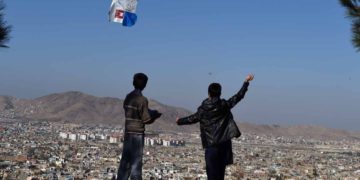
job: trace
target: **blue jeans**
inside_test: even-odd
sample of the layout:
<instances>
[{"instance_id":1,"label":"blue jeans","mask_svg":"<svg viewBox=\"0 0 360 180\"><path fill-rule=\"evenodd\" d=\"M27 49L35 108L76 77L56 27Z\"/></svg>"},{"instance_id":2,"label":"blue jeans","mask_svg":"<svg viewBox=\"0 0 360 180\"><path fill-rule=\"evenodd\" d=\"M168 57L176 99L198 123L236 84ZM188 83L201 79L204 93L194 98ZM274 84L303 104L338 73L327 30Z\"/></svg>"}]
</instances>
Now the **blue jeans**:
<instances>
[{"instance_id":1,"label":"blue jeans","mask_svg":"<svg viewBox=\"0 0 360 180\"><path fill-rule=\"evenodd\" d=\"M232 146L231 140L229 140L221 144L206 148L205 151L206 168L208 179L209 180L224 180L226 165L232 164L233 159Z\"/></svg>"},{"instance_id":2,"label":"blue jeans","mask_svg":"<svg viewBox=\"0 0 360 180\"><path fill-rule=\"evenodd\" d=\"M144 135L140 134L134 134L126 133L124 139L122 156L118 172L118 175L117 180L127 180L130 176L131 180L142 180L142 162L144 143Z\"/></svg>"}]
</instances>

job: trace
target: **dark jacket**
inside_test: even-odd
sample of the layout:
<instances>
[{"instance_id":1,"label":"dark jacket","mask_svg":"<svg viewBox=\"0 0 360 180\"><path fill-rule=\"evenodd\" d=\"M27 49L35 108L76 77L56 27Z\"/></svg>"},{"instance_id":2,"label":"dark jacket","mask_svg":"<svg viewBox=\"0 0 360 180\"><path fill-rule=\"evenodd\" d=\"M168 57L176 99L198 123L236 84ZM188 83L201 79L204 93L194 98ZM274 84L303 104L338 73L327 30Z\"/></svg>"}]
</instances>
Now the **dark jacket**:
<instances>
[{"instance_id":1,"label":"dark jacket","mask_svg":"<svg viewBox=\"0 0 360 180\"><path fill-rule=\"evenodd\" d=\"M217 98L209 98L204 100L196 113L188 117L182 118L178 120L178 125L192 124L200 122L201 138L203 147L205 148L220 144L235 137L240 137L241 134L234 120L231 110L240 100L244 98L245 94L247 91L249 84L248 82L245 82L239 92L232 97L228 100Z\"/></svg>"},{"instance_id":2,"label":"dark jacket","mask_svg":"<svg viewBox=\"0 0 360 180\"><path fill-rule=\"evenodd\" d=\"M149 124L154 123L155 119L159 117L159 113L157 111L153 111L148 109L148 102L147 98L143 96L140 90L135 90L133 91L127 95L124 101L123 107L125 111L125 133L131 133L144 134L145 128L145 124Z\"/></svg>"}]
</instances>

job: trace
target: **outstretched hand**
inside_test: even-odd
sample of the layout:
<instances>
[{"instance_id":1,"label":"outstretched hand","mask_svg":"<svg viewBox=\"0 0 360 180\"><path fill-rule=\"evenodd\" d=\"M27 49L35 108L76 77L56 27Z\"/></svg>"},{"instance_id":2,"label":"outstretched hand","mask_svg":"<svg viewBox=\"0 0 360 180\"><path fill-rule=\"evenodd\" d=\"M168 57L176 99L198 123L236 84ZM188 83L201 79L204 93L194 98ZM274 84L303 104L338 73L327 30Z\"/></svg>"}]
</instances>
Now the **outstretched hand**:
<instances>
[{"instance_id":1,"label":"outstretched hand","mask_svg":"<svg viewBox=\"0 0 360 180\"><path fill-rule=\"evenodd\" d=\"M156 110L149 110L150 116L151 114L152 119L157 119L161 117L162 115L163 114Z\"/></svg>"},{"instance_id":2,"label":"outstretched hand","mask_svg":"<svg viewBox=\"0 0 360 180\"><path fill-rule=\"evenodd\" d=\"M162 113L161 113L156 110L155 115L154 115L156 119L160 118L162 115Z\"/></svg>"},{"instance_id":3,"label":"outstretched hand","mask_svg":"<svg viewBox=\"0 0 360 180\"><path fill-rule=\"evenodd\" d=\"M176 119L176 123L178 123L180 118L177 116Z\"/></svg>"},{"instance_id":4,"label":"outstretched hand","mask_svg":"<svg viewBox=\"0 0 360 180\"><path fill-rule=\"evenodd\" d=\"M249 74L246 78L246 82L249 82L253 80L254 79L254 75L253 74Z\"/></svg>"}]
</instances>

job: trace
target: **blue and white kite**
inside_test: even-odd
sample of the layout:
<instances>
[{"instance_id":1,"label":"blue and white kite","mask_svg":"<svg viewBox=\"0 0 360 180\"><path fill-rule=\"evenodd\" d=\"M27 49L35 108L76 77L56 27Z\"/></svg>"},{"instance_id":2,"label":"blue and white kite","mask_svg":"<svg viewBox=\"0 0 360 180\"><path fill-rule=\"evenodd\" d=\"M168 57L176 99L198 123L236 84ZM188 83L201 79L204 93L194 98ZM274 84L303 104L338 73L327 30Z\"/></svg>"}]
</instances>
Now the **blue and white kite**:
<instances>
[{"instance_id":1,"label":"blue and white kite","mask_svg":"<svg viewBox=\"0 0 360 180\"><path fill-rule=\"evenodd\" d=\"M110 21L120 23L124 26L128 26L128 27L132 26L136 23L137 17L136 13L135 15L137 4L137 0L112 0L112 1L109 14L110 16Z\"/></svg>"}]
</instances>

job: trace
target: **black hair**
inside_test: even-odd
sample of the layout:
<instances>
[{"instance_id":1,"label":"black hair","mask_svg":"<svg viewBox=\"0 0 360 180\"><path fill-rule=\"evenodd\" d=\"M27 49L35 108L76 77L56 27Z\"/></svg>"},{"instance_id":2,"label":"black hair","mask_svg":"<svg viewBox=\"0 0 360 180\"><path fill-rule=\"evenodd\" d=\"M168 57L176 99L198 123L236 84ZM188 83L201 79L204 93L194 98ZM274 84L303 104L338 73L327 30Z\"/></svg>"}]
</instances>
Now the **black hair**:
<instances>
[{"instance_id":1,"label":"black hair","mask_svg":"<svg viewBox=\"0 0 360 180\"><path fill-rule=\"evenodd\" d=\"M133 84L135 89L143 90L146 86L148 79L148 77L143 73L136 73L133 78Z\"/></svg>"},{"instance_id":2,"label":"black hair","mask_svg":"<svg viewBox=\"0 0 360 180\"><path fill-rule=\"evenodd\" d=\"M208 88L208 92L210 97L220 97L221 95L221 90L222 88L220 84L218 83L213 83L211 84L210 84Z\"/></svg>"}]
</instances>

